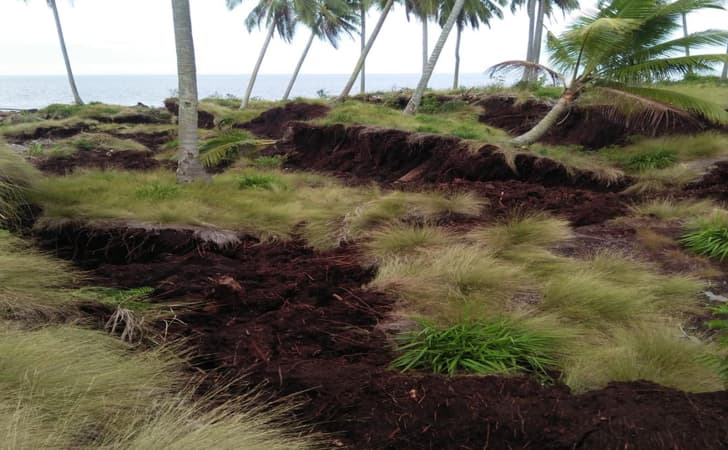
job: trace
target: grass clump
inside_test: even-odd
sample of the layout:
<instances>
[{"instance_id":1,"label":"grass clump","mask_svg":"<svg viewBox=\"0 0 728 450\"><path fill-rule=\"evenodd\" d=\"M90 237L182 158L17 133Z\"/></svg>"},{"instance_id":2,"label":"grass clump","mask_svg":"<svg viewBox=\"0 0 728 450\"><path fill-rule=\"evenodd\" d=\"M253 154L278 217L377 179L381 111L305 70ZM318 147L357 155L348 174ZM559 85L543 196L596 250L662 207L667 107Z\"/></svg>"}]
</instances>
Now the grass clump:
<instances>
[{"instance_id":1,"label":"grass clump","mask_svg":"<svg viewBox=\"0 0 728 450\"><path fill-rule=\"evenodd\" d=\"M714 210L716 206L712 201L706 200L702 200L698 201L690 200L677 201L668 199L655 199L632 208L634 212L640 215L646 215L655 217L662 220L679 219L686 219L707 214Z\"/></svg>"},{"instance_id":2,"label":"grass clump","mask_svg":"<svg viewBox=\"0 0 728 450\"><path fill-rule=\"evenodd\" d=\"M567 221L562 219L550 217L544 214L531 214L529 215L517 215L499 224L483 228L476 229L469 233L469 237L477 242L481 243L494 252L498 253L521 246L548 247L571 238L571 230Z\"/></svg>"},{"instance_id":3,"label":"grass clump","mask_svg":"<svg viewBox=\"0 0 728 450\"><path fill-rule=\"evenodd\" d=\"M723 389L723 384L717 372L701 361L708 355L714 354L714 349L699 341L688 338L681 333L676 323L613 330L611 339L580 353L565 364L565 382L576 392L605 387L611 381L631 381L646 380L677 389L692 392L705 392Z\"/></svg>"},{"instance_id":4,"label":"grass clump","mask_svg":"<svg viewBox=\"0 0 728 450\"><path fill-rule=\"evenodd\" d=\"M683 163L697 160L720 157L728 155L728 137L718 132L711 131L692 135L676 135L653 138L641 137L632 138L632 142L626 146L604 149L599 153L608 160L617 163L628 169L636 172L648 169L662 169L679 162Z\"/></svg>"},{"instance_id":5,"label":"grass clump","mask_svg":"<svg viewBox=\"0 0 728 450\"><path fill-rule=\"evenodd\" d=\"M260 156L256 158L252 161L254 166L259 169L276 169L280 168L285 161L285 157L276 155L274 156Z\"/></svg>"},{"instance_id":6,"label":"grass clump","mask_svg":"<svg viewBox=\"0 0 728 450\"><path fill-rule=\"evenodd\" d=\"M0 133L11 140L22 141L26 141L37 137L37 135L42 135L44 130L49 130L48 135L58 134L67 136L76 132L88 131L94 129L98 123L93 120L76 117L69 117L69 118L57 120L47 120L7 125L0 127Z\"/></svg>"},{"instance_id":7,"label":"grass clump","mask_svg":"<svg viewBox=\"0 0 728 450\"><path fill-rule=\"evenodd\" d=\"M713 213L707 216L693 220L688 226L688 230L685 232L680 240L688 249L697 254L723 261L728 257L728 212L721 210L715 210Z\"/></svg>"},{"instance_id":8,"label":"grass clump","mask_svg":"<svg viewBox=\"0 0 728 450\"><path fill-rule=\"evenodd\" d=\"M271 173L251 173L247 174L241 175L237 178L239 190L240 189L278 190L285 189L288 187L283 178L277 176Z\"/></svg>"},{"instance_id":9,"label":"grass clump","mask_svg":"<svg viewBox=\"0 0 728 450\"><path fill-rule=\"evenodd\" d=\"M375 230L369 234L369 239L364 245L367 253L376 259L381 260L394 256L404 256L414 254L424 249L445 245L448 241L448 237L440 228L428 225L413 225L412 224L394 224Z\"/></svg>"},{"instance_id":10,"label":"grass clump","mask_svg":"<svg viewBox=\"0 0 728 450\"><path fill-rule=\"evenodd\" d=\"M28 207L28 203L26 197L29 191L33 187L35 178L39 175L22 157L6 147L4 143L0 140L0 229L4 226L14 226L18 224Z\"/></svg>"},{"instance_id":11,"label":"grass clump","mask_svg":"<svg viewBox=\"0 0 728 450\"><path fill-rule=\"evenodd\" d=\"M698 177L700 172L683 164L679 164L665 169L659 169L647 170L638 174L636 182L623 191L629 194L637 194L654 193L672 189L678 189L683 187Z\"/></svg>"},{"instance_id":12,"label":"grass clump","mask_svg":"<svg viewBox=\"0 0 728 450\"><path fill-rule=\"evenodd\" d=\"M653 169L664 169L672 166L678 161L677 154L673 150L660 148L653 151L640 154L629 157L624 164L624 167L631 172L642 172Z\"/></svg>"},{"instance_id":13,"label":"grass clump","mask_svg":"<svg viewBox=\"0 0 728 450\"><path fill-rule=\"evenodd\" d=\"M136 190L135 194L137 198L154 202L157 201L163 201L172 199L178 196L181 192L180 186L176 184L164 183L155 181L148 184L144 185Z\"/></svg>"},{"instance_id":14,"label":"grass clump","mask_svg":"<svg viewBox=\"0 0 728 450\"><path fill-rule=\"evenodd\" d=\"M472 321L443 328L427 323L420 323L420 329L399 336L401 343L397 349L402 354L392 362L392 367L405 371L414 369L425 370L440 374L454 375L460 373L473 373L482 375L499 374L532 373L547 378L547 368L555 366L556 362L551 353L557 344L552 337L523 329L517 325L505 320L496 321Z\"/></svg>"},{"instance_id":15,"label":"grass clump","mask_svg":"<svg viewBox=\"0 0 728 450\"><path fill-rule=\"evenodd\" d=\"M361 124L446 135L457 135L464 138L486 142L497 143L505 140L509 137L506 132L479 123L477 108L467 105L434 114L423 113L413 116L402 115L400 111L384 106L351 100L336 106L330 111L326 117L316 120L315 123L324 124Z\"/></svg>"}]
</instances>

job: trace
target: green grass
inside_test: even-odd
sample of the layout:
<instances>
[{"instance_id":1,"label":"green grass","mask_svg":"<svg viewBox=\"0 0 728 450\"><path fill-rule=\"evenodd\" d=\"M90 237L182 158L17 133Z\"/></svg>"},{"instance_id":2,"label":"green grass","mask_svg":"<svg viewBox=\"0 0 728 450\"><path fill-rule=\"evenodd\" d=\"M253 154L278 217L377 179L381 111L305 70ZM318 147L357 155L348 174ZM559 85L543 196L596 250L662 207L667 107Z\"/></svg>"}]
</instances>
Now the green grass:
<instances>
[{"instance_id":1,"label":"green grass","mask_svg":"<svg viewBox=\"0 0 728 450\"><path fill-rule=\"evenodd\" d=\"M51 120L65 119L71 117L96 120L106 122L124 122L127 118L134 117L143 116L151 123L170 123L172 118L170 114L165 110L161 108L148 108L133 106L127 106L113 105L98 103L90 103L85 105L53 104L37 111L34 115L40 119Z\"/></svg>"},{"instance_id":2,"label":"green grass","mask_svg":"<svg viewBox=\"0 0 728 450\"><path fill-rule=\"evenodd\" d=\"M620 181L624 176L624 171L613 163L601 156L601 152L586 151L578 146L569 145L565 146L561 145L556 145L534 144L528 148L535 153L557 161L573 172L573 170L592 172L596 178L608 184Z\"/></svg>"},{"instance_id":3,"label":"green grass","mask_svg":"<svg viewBox=\"0 0 728 450\"><path fill-rule=\"evenodd\" d=\"M38 226L61 220L89 220L104 219L135 220L158 224L209 226L250 233L265 239L289 239L295 230L318 248L329 248L347 240L356 238L384 223L405 220L432 220L447 214L478 215L483 203L473 196L397 192L387 193L372 187L356 188L344 186L332 179L312 174L245 169L241 171L232 170L216 176L212 184L175 185L174 174L166 172L133 173L118 171L81 171L71 176L42 178L31 198L45 210ZM250 189L251 185L261 187L260 180L268 187L272 179L276 189Z\"/></svg>"},{"instance_id":4,"label":"green grass","mask_svg":"<svg viewBox=\"0 0 728 450\"><path fill-rule=\"evenodd\" d=\"M641 194L656 193L668 190L679 189L699 177L700 173L699 171L683 164L679 164L665 169L654 169L641 172L637 177L637 181L626 189L624 192L630 194Z\"/></svg>"},{"instance_id":5,"label":"green grass","mask_svg":"<svg viewBox=\"0 0 728 450\"><path fill-rule=\"evenodd\" d=\"M444 328L428 323L420 323L418 330L405 333L397 337L399 341L398 352L403 353L392 362L392 366L403 371L414 370L425 370L440 374L473 373L483 375L501 374L532 373L547 377L547 369L556 365L556 359L551 355L557 345L553 337L532 332L506 320L490 321L478 321L468 322Z\"/></svg>"},{"instance_id":6,"label":"green grass","mask_svg":"<svg viewBox=\"0 0 728 450\"><path fill-rule=\"evenodd\" d=\"M105 152L122 151L149 152L148 148L142 144L131 139L123 139L104 133L82 133L71 138L63 139L45 147L35 155L62 156L74 154L80 151L101 151Z\"/></svg>"},{"instance_id":7,"label":"green grass","mask_svg":"<svg viewBox=\"0 0 728 450\"><path fill-rule=\"evenodd\" d=\"M369 239L363 244L368 254L379 260L383 260L388 257L400 255L412 255L424 249L446 245L448 242L448 236L440 228L428 225L394 224L372 231L369 235Z\"/></svg>"},{"instance_id":8,"label":"green grass","mask_svg":"<svg viewBox=\"0 0 728 450\"><path fill-rule=\"evenodd\" d=\"M676 163L728 156L728 135L713 131L709 131L693 135L687 135L665 136L656 138L638 137L632 138L632 143L622 147L613 147L600 151L599 154L607 160L615 163L633 172L638 172L647 169L663 169Z\"/></svg>"},{"instance_id":9,"label":"green grass","mask_svg":"<svg viewBox=\"0 0 728 450\"><path fill-rule=\"evenodd\" d=\"M213 114L216 124L223 127L228 127L234 124L240 124L248 122L257 117L262 113L274 107L282 106L285 103L278 101L269 101L257 100L251 101L250 105L245 109L239 110L240 100L236 99L206 98L200 101L199 106L200 110ZM306 102L312 103L316 101L311 100Z\"/></svg>"},{"instance_id":10,"label":"green grass","mask_svg":"<svg viewBox=\"0 0 728 450\"><path fill-rule=\"evenodd\" d=\"M38 172L34 169L20 156L11 150L0 139L0 229L4 226L12 226L17 225L20 220L22 215L27 212L28 203L26 197L28 193L32 188L35 180L39 176Z\"/></svg>"},{"instance_id":11,"label":"green grass","mask_svg":"<svg viewBox=\"0 0 728 450\"><path fill-rule=\"evenodd\" d=\"M476 228L469 233L470 238L482 244L491 251L498 253L512 248L516 246L527 246L548 247L570 238L572 233L567 220L550 217L544 214L531 214L529 215L517 215L501 223L486 227Z\"/></svg>"},{"instance_id":12,"label":"green grass","mask_svg":"<svg viewBox=\"0 0 728 450\"><path fill-rule=\"evenodd\" d=\"M280 168L285 161L286 157L279 156L260 156L253 159L252 163L256 168L265 170L266 169L276 169Z\"/></svg>"},{"instance_id":13,"label":"green grass","mask_svg":"<svg viewBox=\"0 0 728 450\"><path fill-rule=\"evenodd\" d=\"M688 249L697 254L723 261L728 258L728 211L716 209L711 214L694 219L688 224L687 229L680 240Z\"/></svg>"},{"instance_id":14,"label":"green grass","mask_svg":"<svg viewBox=\"0 0 728 450\"><path fill-rule=\"evenodd\" d=\"M461 109L435 114L422 113L415 116L406 116L399 111L383 105L378 105L350 100L333 108L326 117L313 121L320 124L362 124L394 128L411 131L420 131L455 136L479 141L497 143L505 140L509 137L505 132L478 122L478 113L477 108L470 106L465 106Z\"/></svg>"},{"instance_id":15,"label":"green grass","mask_svg":"<svg viewBox=\"0 0 728 450\"><path fill-rule=\"evenodd\" d=\"M78 128L83 131L92 131L99 122L92 120L73 116L68 118L55 120L47 120L0 126L0 134L12 140L30 140L39 128L51 128L61 130L66 130Z\"/></svg>"},{"instance_id":16,"label":"green grass","mask_svg":"<svg viewBox=\"0 0 728 450\"><path fill-rule=\"evenodd\" d=\"M247 189L268 190L272 191L277 190L284 190L288 188L288 186L283 178L274 174L258 173L251 173L239 176L237 180L239 189Z\"/></svg>"},{"instance_id":17,"label":"green grass","mask_svg":"<svg viewBox=\"0 0 728 450\"><path fill-rule=\"evenodd\" d=\"M656 199L636 206L631 209L637 214L651 216L662 220L683 219L688 219L707 214L718 207L710 200L689 200L677 201L666 199Z\"/></svg>"}]
</instances>

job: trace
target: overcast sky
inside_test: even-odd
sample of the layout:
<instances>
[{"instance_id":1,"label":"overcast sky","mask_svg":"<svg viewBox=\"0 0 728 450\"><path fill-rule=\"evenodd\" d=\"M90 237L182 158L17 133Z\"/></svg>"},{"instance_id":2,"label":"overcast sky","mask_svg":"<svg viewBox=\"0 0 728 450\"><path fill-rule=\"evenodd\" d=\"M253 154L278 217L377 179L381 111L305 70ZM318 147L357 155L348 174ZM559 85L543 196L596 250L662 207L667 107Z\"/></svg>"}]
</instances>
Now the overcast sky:
<instances>
[{"instance_id":1,"label":"overcast sky","mask_svg":"<svg viewBox=\"0 0 728 450\"><path fill-rule=\"evenodd\" d=\"M77 74L172 74L176 72L171 7L171 0L74 0L57 0L66 39L74 70ZM19 0L0 0L0 75L34 75L65 74L52 14L45 0L30 0L28 5ZM226 9L224 0L191 0L192 20L199 74L238 74L251 72L263 40L263 31L246 32L243 19L255 3L249 0L232 12ZM491 28L464 32L461 49L461 72L481 72L498 61L525 58L527 20L523 11L514 15L507 11L504 20L494 22ZM372 73L417 73L421 65L421 26L417 21L407 22L402 6L394 6L367 60L367 72ZM343 40L338 51L320 40L315 43L301 72L310 74L333 73L350 73L359 54L358 38ZM293 42L288 45L275 37L260 72L271 74L290 73L308 36L307 29L300 27ZM726 27L728 11L709 11L689 16L690 31ZM442 53L436 72L449 73L453 72L454 32ZM559 16L557 21L546 24L552 31L559 31L570 19ZM430 30L431 48L439 33L439 27L431 23ZM368 19L368 30L372 29L379 12L373 8ZM593 8L596 0L582 0L584 8Z\"/></svg>"}]
</instances>

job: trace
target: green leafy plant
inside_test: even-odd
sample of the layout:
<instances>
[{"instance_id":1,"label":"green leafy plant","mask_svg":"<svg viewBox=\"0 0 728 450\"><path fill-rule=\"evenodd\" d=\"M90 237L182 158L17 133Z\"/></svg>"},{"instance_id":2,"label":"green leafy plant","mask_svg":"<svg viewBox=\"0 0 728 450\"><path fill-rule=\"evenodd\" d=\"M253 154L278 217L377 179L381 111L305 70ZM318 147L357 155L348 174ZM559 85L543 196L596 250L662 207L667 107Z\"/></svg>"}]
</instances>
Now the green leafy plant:
<instances>
[{"instance_id":1,"label":"green leafy plant","mask_svg":"<svg viewBox=\"0 0 728 450\"><path fill-rule=\"evenodd\" d=\"M684 234L680 241L689 249L698 254L724 261L728 256L728 227L720 224L713 224L691 230Z\"/></svg>"},{"instance_id":2,"label":"green leafy plant","mask_svg":"<svg viewBox=\"0 0 728 450\"><path fill-rule=\"evenodd\" d=\"M444 328L425 322L420 323L420 330L407 333L400 336L401 344L398 349L402 354L392 362L392 366L403 371L414 369L428 370L438 374L476 373L484 374L533 373L547 378L547 368L557 365L552 353L556 343L554 338L526 330L506 320L497 321L472 321Z\"/></svg>"},{"instance_id":3,"label":"green leafy plant","mask_svg":"<svg viewBox=\"0 0 728 450\"><path fill-rule=\"evenodd\" d=\"M264 174L252 173L250 174L246 174L238 177L238 187L241 189L252 189L275 190L282 190L287 188L287 185L283 179L272 174Z\"/></svg>"},{"instance_id":4,"label":"green leafy plant","mask_svg":"<svg viewBox=\"0 0 728 450\"><path fill-rule=\"evenodd\" d=\"M632 171L640 172L652 169L665 169L677 163L678 159L677 153L669 149L658 149L645 153L631 156L624 163L625 168Z\"/></svg>"},{"instance_id":5,"label":"green leafy plant","mask_svg":"<svg viewBox=\"0 0 728 450\"><path fill-rule=\"evenodd\" d=\"M155 201L159 201L166 200L177 197L180 192L180 187L177 185L157 182L153 182L138 189L135 194L137 198Z\"/></svg>"},{"instance_id":6,"label":"green leafy plant","mask_svg":"<svg viewBox=\"0 0 728 450\"><path fill-rule=\"evenodd\" d=\"M229 130L222 133L221 135L211 139L202 144L200 148L200 160L204 167L216 167L234 161L241 156L256 156L257 151L264 147L271 145L275 141L254 138L250 133L240 130Z\"/></svg>"},{"instance_id":7,"label":"green leafy plant","mask_svg":"<svg viewBox=\"0 0 728 450\"><path fill-rule=\"evenodd\" d=\"M278 168L282 165L286 158L282 156L261 156L254 159L253 163L257 168L264 169L269 169Z\"/></svg>"},{"instance_id":8,"label":"green leafy plant","mask_svg":"<svg viewBox=\"0 0 728 450\"><path fill-rule=\"evenodd\" d=\"M719 339L720 344L724 347L728 347L728 304L723 304L716 306L706 308L711 311L716 318L707 322L707 326L712 329L718 330L720 334ZM716 370L726 385L728 386L728 355L708 355L703 361Z\"/></svg>"}]
</instances>

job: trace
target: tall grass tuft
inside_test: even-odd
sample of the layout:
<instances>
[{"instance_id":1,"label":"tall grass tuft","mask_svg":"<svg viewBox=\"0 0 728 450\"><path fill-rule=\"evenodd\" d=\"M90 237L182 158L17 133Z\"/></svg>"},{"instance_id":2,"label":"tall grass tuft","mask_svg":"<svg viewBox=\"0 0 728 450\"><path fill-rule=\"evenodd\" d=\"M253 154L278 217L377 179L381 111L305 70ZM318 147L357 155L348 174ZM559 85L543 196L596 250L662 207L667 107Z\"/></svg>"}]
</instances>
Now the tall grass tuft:
<instances>
[{"instance_id":1,"label":"tall grass tuft","mask_svg":"<svg viewBox=\"0 0 728 450\"><path fill-rule=\"evenodd\" d=\"M27 211L28 205L26 197L29 189L33 186L34 179L38 176L37 172L19 155L10 150L0 139L0 228L10 226L16 226L21 219L23 214Z\"/></svg>"}]
</instances>

